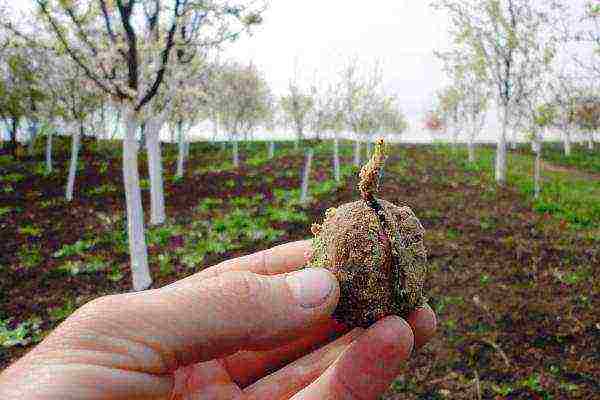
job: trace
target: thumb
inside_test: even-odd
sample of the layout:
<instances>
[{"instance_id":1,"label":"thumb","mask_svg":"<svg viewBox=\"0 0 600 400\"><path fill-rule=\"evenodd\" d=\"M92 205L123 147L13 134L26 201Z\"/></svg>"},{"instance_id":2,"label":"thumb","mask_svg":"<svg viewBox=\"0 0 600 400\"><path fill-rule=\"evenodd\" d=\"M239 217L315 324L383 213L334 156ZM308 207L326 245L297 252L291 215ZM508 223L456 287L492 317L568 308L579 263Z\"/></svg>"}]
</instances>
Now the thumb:
<instances>
[{"instance_id":1,"label":"thumb","mask_svg":"<svg viewBox=\"0 0 600 400\"><path fill-rule=\"evenodd\" d=\"M91 334L104 352L111 346L115 352L122 352L123 343L128 344L129 357L118 359L125 364L118 367L160 374L171 372L181 366L223 357L239 350L254 350L268 347L295 339L315 324L328 318L336 307L339 296L339 286L336 279L329 271L319 268L308 268L293 273L270 276L260 275L248 272L229 272L191 284L138 293L109 296L95 301L79 310L74 317L76 321L68 330L73 338L82 337L89 338Z\"/></svg>"}]
</instances>

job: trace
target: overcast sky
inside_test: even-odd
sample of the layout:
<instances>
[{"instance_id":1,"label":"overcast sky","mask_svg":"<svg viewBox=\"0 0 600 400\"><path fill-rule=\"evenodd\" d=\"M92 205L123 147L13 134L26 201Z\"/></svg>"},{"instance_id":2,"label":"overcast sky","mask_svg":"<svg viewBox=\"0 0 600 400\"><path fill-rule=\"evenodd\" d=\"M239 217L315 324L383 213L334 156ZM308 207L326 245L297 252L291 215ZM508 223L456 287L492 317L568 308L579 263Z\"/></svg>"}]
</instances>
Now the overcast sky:
<instances>
[{"instance_id":1,"label":"overcast sky","mask_svg":"<svg viewBox=\"0 0 600 400\"><path fill-rule=\"evenodd\" d=\"M383 63L384 79L387 89L398 94L404 111L409 115L410 119L419 118L433 92L443 84L441 65L434 57L433 51L447 45L447 21L444 16L430 9L426 0L374 0L369 2L341 0L272 0L269 9L265 12L263 26L257 28L253 36L242 39L228 48L225 55L243 61L252 61L264 72L274 91L279 94L285 91L289 80L294 75L294 61L297 57L302 80L312 83L315 72L324 79L331 79L348 58L355 54L368 63L378 59Z\"/></svg>"}]
</instances>

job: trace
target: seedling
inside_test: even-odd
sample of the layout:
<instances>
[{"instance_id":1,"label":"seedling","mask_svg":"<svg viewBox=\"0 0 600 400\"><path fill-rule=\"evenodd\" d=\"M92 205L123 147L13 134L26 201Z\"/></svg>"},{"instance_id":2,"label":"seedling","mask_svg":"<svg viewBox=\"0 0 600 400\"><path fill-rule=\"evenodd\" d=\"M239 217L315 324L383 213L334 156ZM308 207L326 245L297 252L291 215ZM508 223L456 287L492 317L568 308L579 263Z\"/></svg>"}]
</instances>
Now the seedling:
<instances>
[{"instance_id":1,"label":"seedling","mask_svg":"<svg viewBox=\"0 0 600 400\"><path fill-rule=\"evenodd\" d=\"M378 190L384 164L387 157L384 142L380 139L371 160L361 169L359 187L362 199L358 201L327 210L324 222L320 225L315 223L312 228L314 253L309 263L309 267L321 267L329 269L337 278L340 284L341 294L338 306L333 315L336 319L350 326L367 326L384 317L393 314L405 317L413 310L426 302L423 287L427 271L426 250L423 244L424 230L420 222L408 206L400 207L375 197Z\"/></svg>"}]
</instances>

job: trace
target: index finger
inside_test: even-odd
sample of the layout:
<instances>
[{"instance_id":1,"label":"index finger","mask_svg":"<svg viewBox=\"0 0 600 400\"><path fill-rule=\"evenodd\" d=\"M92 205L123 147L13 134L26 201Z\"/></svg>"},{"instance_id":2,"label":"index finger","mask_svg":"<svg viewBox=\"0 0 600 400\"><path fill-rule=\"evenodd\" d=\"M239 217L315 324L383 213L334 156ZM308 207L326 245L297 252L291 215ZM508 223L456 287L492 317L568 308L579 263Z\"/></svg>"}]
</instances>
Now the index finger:
<instances>
[{"instance_id":1,"label":"index finger","mask_svg":"<svg viewBox=\"0 0 600 400\"><path fill-rule=\"evenodd\" d=\"M252 254L228 260L208 268L164 287L165 288L177 287L192 282L197 283L206 279L213 278L226 272L239 271L247 271L262 275L274 275L291 272L300 269L303 265L307 263L312 253L312 240L304 240L284 244Z\"/></svg>"}]
</instances>

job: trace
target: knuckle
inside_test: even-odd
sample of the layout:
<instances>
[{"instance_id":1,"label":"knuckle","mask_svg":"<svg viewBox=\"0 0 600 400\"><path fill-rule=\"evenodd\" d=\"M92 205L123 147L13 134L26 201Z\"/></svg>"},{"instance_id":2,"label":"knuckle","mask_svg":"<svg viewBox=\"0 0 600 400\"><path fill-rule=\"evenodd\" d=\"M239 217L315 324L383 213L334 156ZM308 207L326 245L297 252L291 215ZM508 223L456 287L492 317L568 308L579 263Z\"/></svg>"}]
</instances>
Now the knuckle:
<instances>
[{"instance_id":1,"label":"knuckle","mask_svg":"<svg viewBox=\"0 0 600 400\"><path fill-rule=\"evenodd\" d=\"M249 304L256 303L259 296L265 289L264 284L260 278L255 274L243 271L245 272L226 272L218 277L216 287L217 291L217 295L224 299L236 299L244 304Z\"/></svg>"}]
</instances>

